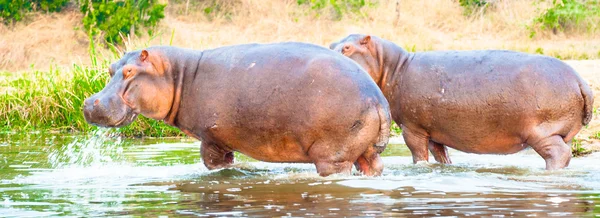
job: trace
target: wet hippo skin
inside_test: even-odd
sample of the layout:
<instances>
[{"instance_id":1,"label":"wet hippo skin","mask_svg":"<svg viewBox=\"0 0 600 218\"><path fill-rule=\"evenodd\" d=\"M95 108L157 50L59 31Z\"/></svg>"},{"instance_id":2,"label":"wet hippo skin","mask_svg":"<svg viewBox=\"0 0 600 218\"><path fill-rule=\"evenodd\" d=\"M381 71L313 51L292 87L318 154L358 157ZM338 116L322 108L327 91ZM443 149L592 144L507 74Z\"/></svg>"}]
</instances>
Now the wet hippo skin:
<instances>
[{"instance_id":1,"label":"wet hippo skin","mask_svg":"<svg viewBox=\"0 0 600 218\"><path fill-rule=\"evenodd\" d=\"M155 47L127 53L110 67L111 80L103 90L86 99L84 106L84 114L87 121L97 126L118 127L131 123L138 114L165 122L202 141L201 154L206 168L213 169L227 167L234 162L233 152L237 151L261 161L315 163L319 175L326 176L333 173L350 173L353 164L366 175L379 175L384 167L379 156L387 144L391 120L388 103L378 87L361 67L351 60L324 47L300 43L281 43L277 44L253 44L232 46L202 51L168 47Z\"/></svg>"},{"instance_id":2,"label":"wet hippo skin","mask_svg":"<svg viewBox=\"0 0 600 218\"><path fill-rule=\"evenodd\" d=\"M451 163L445 146L469 153L488 154L512 154L530 146L546 161L546 169L558 169L568 166L571 156L569 143L582 127L590 122L592 115L593 93L585 81L569 66L560 60L550 57L503 50L409 52L389 41L373 36L356 34L350 35L338 42L331 44L330 48L354 60L366 69L389 101L393 119L402 127L404 140L412 153L414 162L428 161L428 149L437 161L443 163Z\"/></svg>"}]
</instances>

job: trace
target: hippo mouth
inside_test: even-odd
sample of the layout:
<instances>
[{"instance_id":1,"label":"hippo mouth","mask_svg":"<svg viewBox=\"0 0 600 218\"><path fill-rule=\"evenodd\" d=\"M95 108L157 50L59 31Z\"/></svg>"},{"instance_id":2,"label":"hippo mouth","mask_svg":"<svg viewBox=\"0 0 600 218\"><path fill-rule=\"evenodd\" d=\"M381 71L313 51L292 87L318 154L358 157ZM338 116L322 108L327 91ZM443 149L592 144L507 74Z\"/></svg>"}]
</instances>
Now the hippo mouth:
<instances>
[{"instance_id":1,"label":"hippo mouth","mask_svg":"<svg viewBox=\"0 0 600 218\"><path fill-rule=\"evenodd\" d=\"M123 118L113 125L109 126L112 127L121 127L129 124L134 121L138 114L131 111L132 110L128 108L128 112Z\"/></svg>"},{"instance_id":2,"label":"hippo mouth","mask_svg":"<svg viewBox=\"0 0 600 218\"><path fill-rule=\"evenodd\" d=\"M122 118L117 121L113 123L100 122L96 121L96 122L89 120L87 121L90 123L96 126L103 127L117 128L125 126L129 124L135 120L138 114L134 112L131 108L127 107L127 110L125 114ZM91 117L91 115L88 116Z\"/></svg>"}]
</instances>

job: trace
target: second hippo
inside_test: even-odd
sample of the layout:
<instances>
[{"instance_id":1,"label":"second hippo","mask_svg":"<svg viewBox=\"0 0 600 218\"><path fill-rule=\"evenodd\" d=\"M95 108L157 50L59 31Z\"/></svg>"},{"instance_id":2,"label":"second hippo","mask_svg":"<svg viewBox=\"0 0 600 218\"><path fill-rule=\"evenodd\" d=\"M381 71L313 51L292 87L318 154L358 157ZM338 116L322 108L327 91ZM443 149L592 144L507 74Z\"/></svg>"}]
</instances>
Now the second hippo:
<instances>
[{"instance_id":1,"label":"second hippo","mask_svg":"<svg viewBox=\"0 0 600 218\"><path fill-rule=\"evenodd\" d=\"M443 163L451 163L447 153L446 146L469 153L488 154L512 154L530 146L546 161L546 169L558 169L568 166L571 157L570 142L583 126L589 123L592 117L593 94L587 83L569 66L560 60L551 57L501 50L408 52L390 41L369 35L354 34L332 44L330 48L354 60L365 68L389 101L393 119L402 127L404 139L412 154L414 162L428 161L428 149L437 161Z\"/></svg>"}]
</instances>

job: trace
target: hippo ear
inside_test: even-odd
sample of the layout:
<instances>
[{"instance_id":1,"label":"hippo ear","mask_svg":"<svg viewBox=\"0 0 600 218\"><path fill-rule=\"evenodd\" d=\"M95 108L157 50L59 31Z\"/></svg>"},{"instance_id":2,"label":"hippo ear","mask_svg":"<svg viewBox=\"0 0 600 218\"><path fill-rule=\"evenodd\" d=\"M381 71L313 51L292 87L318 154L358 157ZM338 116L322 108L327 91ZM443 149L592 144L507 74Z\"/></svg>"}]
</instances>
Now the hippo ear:
<instances>
[{"instance_id":1,"label":"hippo ear","mask_svg":"<svg viewBox=\"0 0 600 218\"><path fill-rule=\"evenodd\" d=\"M148 56L149 55L147 50L142 50L142 52L140 54L140 61L142 61L142 62L146 60Z\"/></svg>"},{"instance_id":2,"label":"hippo ear","mask_svg":"<svg viewBox=\"0 0 600 218\"><path fill-rule=\"evenodd\" d=\"M332 42L329 46L329 47L332 51L337 45L337 44L335 41L333 44Z\"/></svg>"},{"instance_id":3,"label":"hippo ear","mask_svg":"<svg viewBox=\"0 0 600 218\"><path fill-rule=\"evenodd\" d=\"M369 43L371 39L371 37L372 36L368 35L366 36L362 39L361 39L360 43L361 45L365 45Z\"/></svg>"}]
</instances>

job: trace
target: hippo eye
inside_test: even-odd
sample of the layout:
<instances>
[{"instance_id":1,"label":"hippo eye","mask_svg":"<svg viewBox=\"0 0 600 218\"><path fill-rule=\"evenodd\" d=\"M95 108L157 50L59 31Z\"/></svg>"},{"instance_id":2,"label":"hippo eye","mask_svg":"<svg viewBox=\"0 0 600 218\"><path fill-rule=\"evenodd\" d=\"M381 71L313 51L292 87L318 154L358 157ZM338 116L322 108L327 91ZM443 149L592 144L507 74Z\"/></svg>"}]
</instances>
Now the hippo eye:
<instances>
[{"instance_id":1,"label":"hippo eye","mask_svg":"<svg viewBox=\"0 0 600 218\"><path fill-rule=\"evenodd\" d=\"M343 47L343 51L345 52L350 50L350 45L346 45Z\"/></svg>"},{"instance_id":2,"label":"hippo eye","mask_svg":"<svg viewBox=\"0 0 600 218\"><path fill-rule=\"evenodd\" d=\"M132 69L126 69L128 70L124 70L123 73L123 78L126 79L132 75Z\"/></svg>"}]
</instances>

